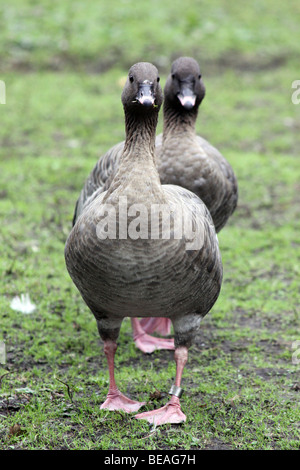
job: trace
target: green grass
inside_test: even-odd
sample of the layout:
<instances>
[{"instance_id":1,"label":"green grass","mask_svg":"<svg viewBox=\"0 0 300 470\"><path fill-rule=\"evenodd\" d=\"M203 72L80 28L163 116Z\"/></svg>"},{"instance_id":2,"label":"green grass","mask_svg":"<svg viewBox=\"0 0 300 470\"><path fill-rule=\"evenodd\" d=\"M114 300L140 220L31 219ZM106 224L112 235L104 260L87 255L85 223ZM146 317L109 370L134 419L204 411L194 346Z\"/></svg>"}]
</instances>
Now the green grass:
<instances>
[{"instance_id":1,"label":"green grass","mask_svg":"<svg viewBox=\"0 0 300 470\"><path fill-rule=\"evenodd\" d=\"M170 56L181 54L199 55L209 62L217 60L226 61L228 57L233 57L236 63L253 61L262 67L274 62L279 62L285 57L296 59L299 52L298 29L299 2L292 0L285 6L278 0L272 1L272 8L266 1L254 0L250 5L241 7L238 3L221 0L204 1L190 0L184 3L178 0L166 1L163 6L159 0L152 0L151 3L116 0L95 3L90 0L84 3L78 0L64 2L45 0L41 2L34 0L14 0L1 11L0 54L5 67L16 67L39 70L44 67L58 69L90 66L92 70L105 70L118 63L127 68L135 61L143 59L155 62L168 69Z\"/></svg>"},{"instance_id":2,"label":"green grass","mask_svg":"<svg viewBox=\"0 0 300 470\"><path fill-rule=\"evenodd\" d=\"M0 218L0 279L0 340L6 341L7 361L0 368L0 449L6 449L299 449L300 431L299 391L299 364L292 361L295 342L299 340L299 257L300 106L291 103L291 82L299 78L298 2L252 2L244 6L219 0L208 2L103 2L96 7L93 1L81 2L41 2L14 0L0 14L0 79L6 82L6 105L0 105ZM186 424L153 429L127 415L99 410L108 389L108 374L104 355L94 319L81 299L66 271L63 254L65 241L70 229L75 202L84 180L96 160L104 151L124 137L123 114L120 99L122 80L131 64L139 60L150 60L160 68L163 85L172 59L181 54L193 55L200 61L207 93L199 114L196 130L220 149L233 166L239 181L239 207L219 236L224 266L224 280L220 298L205 320L184 372L182 407L187 416ZM164 404L176 371L172 352L158 351L148 358L134 348L129 320L124 320L116 360L119 387L134 398L148 401L148 409ZM12 311L10 304L13 297L27 291L38 308L31 316ZM14 432L18 423L22 432Z\"/></svg>"}]
</instances>

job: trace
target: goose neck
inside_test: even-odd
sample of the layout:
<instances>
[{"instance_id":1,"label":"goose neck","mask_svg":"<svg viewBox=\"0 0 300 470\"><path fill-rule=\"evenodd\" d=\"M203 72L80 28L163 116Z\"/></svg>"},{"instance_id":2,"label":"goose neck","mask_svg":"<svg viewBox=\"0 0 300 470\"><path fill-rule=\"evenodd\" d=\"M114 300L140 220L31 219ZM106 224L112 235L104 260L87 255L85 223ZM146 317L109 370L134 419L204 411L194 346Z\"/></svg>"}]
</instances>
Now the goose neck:
<instances>
[{"instance_id":1,"label":"goose neck","mask_svg":"<svg viewBox=\"0 0 300 470\"><path fill-rule=\"evenodd\" d=\"M191 133L195 133L195 127L198 111L195 109L191 111L187 112L182 110L176 109L165 102L164 107L164 118L163 133L164 135L177 133L175 135L186 134L187 132Z\"/></svg>"},{"instance_id":2,"label":"goose neck","mask_svg":"<svg viewBox=\"0 0 300 470\"><path fill-rule=\"evenodd\" d=\"M128 196L129 200L140 201L149 201L161 196L161 185L155 159L155 135L157 120L157 113L152 113L148 115L133 116L129 113L125 113L125 122L126 136L124 148L119 163L117 171L112 181L105 197L107 201L113 193L117 198L120 194Z\"/></svg>"},{"instance_id":3,"label":"goose neck","mask_svg":"<svg viewBox=\"0 0 300 470\"><path fill-rule=\"evenodd\" d=\"M125 116L125 124L126 136L124 150L124 155L132 155L135 160L154 160L155 146L155 136L157 121L157 114L145 117L146 116L132 115L127 113Z\"/></svg>"}]
</instances>

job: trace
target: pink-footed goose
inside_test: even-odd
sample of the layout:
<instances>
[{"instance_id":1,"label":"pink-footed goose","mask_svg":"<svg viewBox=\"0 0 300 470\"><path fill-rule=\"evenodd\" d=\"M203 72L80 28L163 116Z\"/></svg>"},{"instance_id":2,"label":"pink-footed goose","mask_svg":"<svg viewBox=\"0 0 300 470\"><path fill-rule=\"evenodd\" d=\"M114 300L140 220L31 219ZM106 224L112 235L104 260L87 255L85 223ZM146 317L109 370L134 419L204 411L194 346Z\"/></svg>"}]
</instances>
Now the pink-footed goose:
<instances>
[{"instance_id":1,"label":"pink-footed goose","mask_svg":"<svg viewBox=\"0 0 300 470\"><path fill-rule=\"evenodd\" d=\"M237 180L230 164L217 149L202 137L196 134L195 126L197 118L199 106L205 95L205 90L199 65L192 57L181 57L173 62L171 69L164 88L163 120L163 134L157 135L156 142L157 166L162 184L176 184L190 190L200 197L210 211L217 233L221 230L237 206L238 194ZM161 326L160 319L145 318L140 321L141 328L148 333L159 330L163 335L170 332L170 321L166 320Z\"/></svg>"},{"instance_id":2,"label":"pink-footed goose","mask_svg":"<svg viewBox=\"0 0 300 470\"><path fill-rule=\"evenodd\" d=\"M181 57L173 62L164 90L164 121L163 134L158 135L156 139L156 157L160 179L163 184L176 184L192 191L199 196L210 210L217 232L220 231L236 208L238 195L237 181L231 166L221 153L206 140L196 134L195 126L197 118L199 106L205 95L205 90L198 63L192 57ZM77 202L74 217L74 222L81 212L84 202L97 190L107 190L115 173L125 144L123 140L105 153L98 161L87 179ZM168 319L158 318L147 318L133 322L133 336L137 347L147 354L156 349L166 348L173 349L173 341L149 336L154 330L163 335L169 334L171 323Z\"/></svg>"},{"instance_id":3,"label":"pink-footed goose","mask_svg":"<svg viewBox=\"0 0 300 470\"><path fill-rule=\"evenodd\" d=\"M131 67L122 94L122 101L124 110L126 138L116 171L107 190L98 190L86 201L66 242L65 251L66 266L73 281L96 319L98 330L103 342L109 370L109 389L107 397L101 408L135 412L145 403L132 400L120 392L116 384L114 374L114 360L120 328L124 317L131 317L134 322L137 316L166 318L172 321L175 338L176 379L170 390L171 397L168 403L160 409L137 414L136 419L144 419L157 425L185 421L186 417L181 410L179 398L182 392L181 385L182 372L188 358L188 349L194 341L202 319L211 309L219 295L222 279L222 266L216 233L210 213L200 198L193 193L178 186L161 184L155 161L155 136L158 114L163 98L156 67L148 63L139 63ZM163 209L169 214L169 233L163 216L152 219L152 214L157 215L157 209L160 216ZM160 220L159 231L152 231L154 221ZM135 216L139 213L139 224ZM145 233L141 234L142 225Z\"/></svg>"}]
</instances>

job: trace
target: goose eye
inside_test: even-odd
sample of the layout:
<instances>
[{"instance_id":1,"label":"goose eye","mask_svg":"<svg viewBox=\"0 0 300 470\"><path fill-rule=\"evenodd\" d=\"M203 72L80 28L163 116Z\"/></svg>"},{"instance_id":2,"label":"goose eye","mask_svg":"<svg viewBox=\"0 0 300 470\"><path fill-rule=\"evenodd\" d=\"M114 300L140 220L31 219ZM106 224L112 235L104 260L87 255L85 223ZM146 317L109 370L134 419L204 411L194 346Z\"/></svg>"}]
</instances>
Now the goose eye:
<instances>
[{"instance_id":1,"label":"goose eye","mask_svg":"<svg viewBox=\"0 0 300 470\"><path fill-rule=\"evenodd\" d=\"M174 78L175 80L175 74L174 73L171 75L173 80Z\"/></svg>"},{"instance_id":2,"label":"goose eye","mask_svg":"<svg viewBox=\"0 0 300 470\"><path fill-rule=\"evenodd\" d=\"M131 74L129 77L130 82L133 83L134 79L134 78Z\"/></svg>"},{"instance_id":3,"label":"goose eye","mask_svg":"<svg viewBox=\"0 0 300 470\"><path fill-rule=\"evenodd\" d=\"M161 81L160 80L160 77L157 77L157 82Z\"/></svg>"},{"instance_id":4,"label":"goose eye","mask_svg":"<svg viewBox=\"0 0 300 470\"><path fill-rule=\"evenodd\" d=\"M200 73L198 76L199 81L201 79L202 75Z\"/></svg>"}]
</instances>

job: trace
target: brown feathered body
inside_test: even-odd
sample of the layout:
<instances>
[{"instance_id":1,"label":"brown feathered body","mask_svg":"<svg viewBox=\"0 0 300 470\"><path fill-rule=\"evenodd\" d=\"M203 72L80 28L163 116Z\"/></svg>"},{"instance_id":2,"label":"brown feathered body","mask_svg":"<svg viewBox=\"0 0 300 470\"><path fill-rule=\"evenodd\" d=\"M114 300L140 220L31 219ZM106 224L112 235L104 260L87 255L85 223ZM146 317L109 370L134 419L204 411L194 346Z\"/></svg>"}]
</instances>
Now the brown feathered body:
<instances>
[{"instance_id":1,"label":"brown feathered body","mask_svg":"<svg viewBox=\"0 0 300 470\"><path fill-rule=\"evenodd\" d=\"M215 228L208 209L196 195L181 187L170 185L162 185L155 164L155 132L159 108L139 114L131 109L124 96L125 105L126 140L112 179L107 190L100 188L85 202L66 243L65 252L66 264L70 275L85 301L97 319L99 331L103 339L117 339L123 317L164 317L172 319L175 335L175 345L183 344L189 346L197 333L201 319L211 308L219 295L222 279L222 265ZM132 207L149 216L156 205L174 209L191 224L192 231L187 232L184 227L182 237L175 238L174 232L176 217L172 214L169 235L164 239L151 237L151 216L148 220L148 229L144 238L133 239L129 234L131 224L136 222L136 214L130 212ZM103 219L103 207L110 208L115 219L116 236L103 239L99 235L99 225ZM189 244L193 238L190 233L198 235L199 243L196 247ZM120 237L120 229L121 221L127 232ZM127 210L121 207L126 199Z\"/></svg>"}]
</instances>

